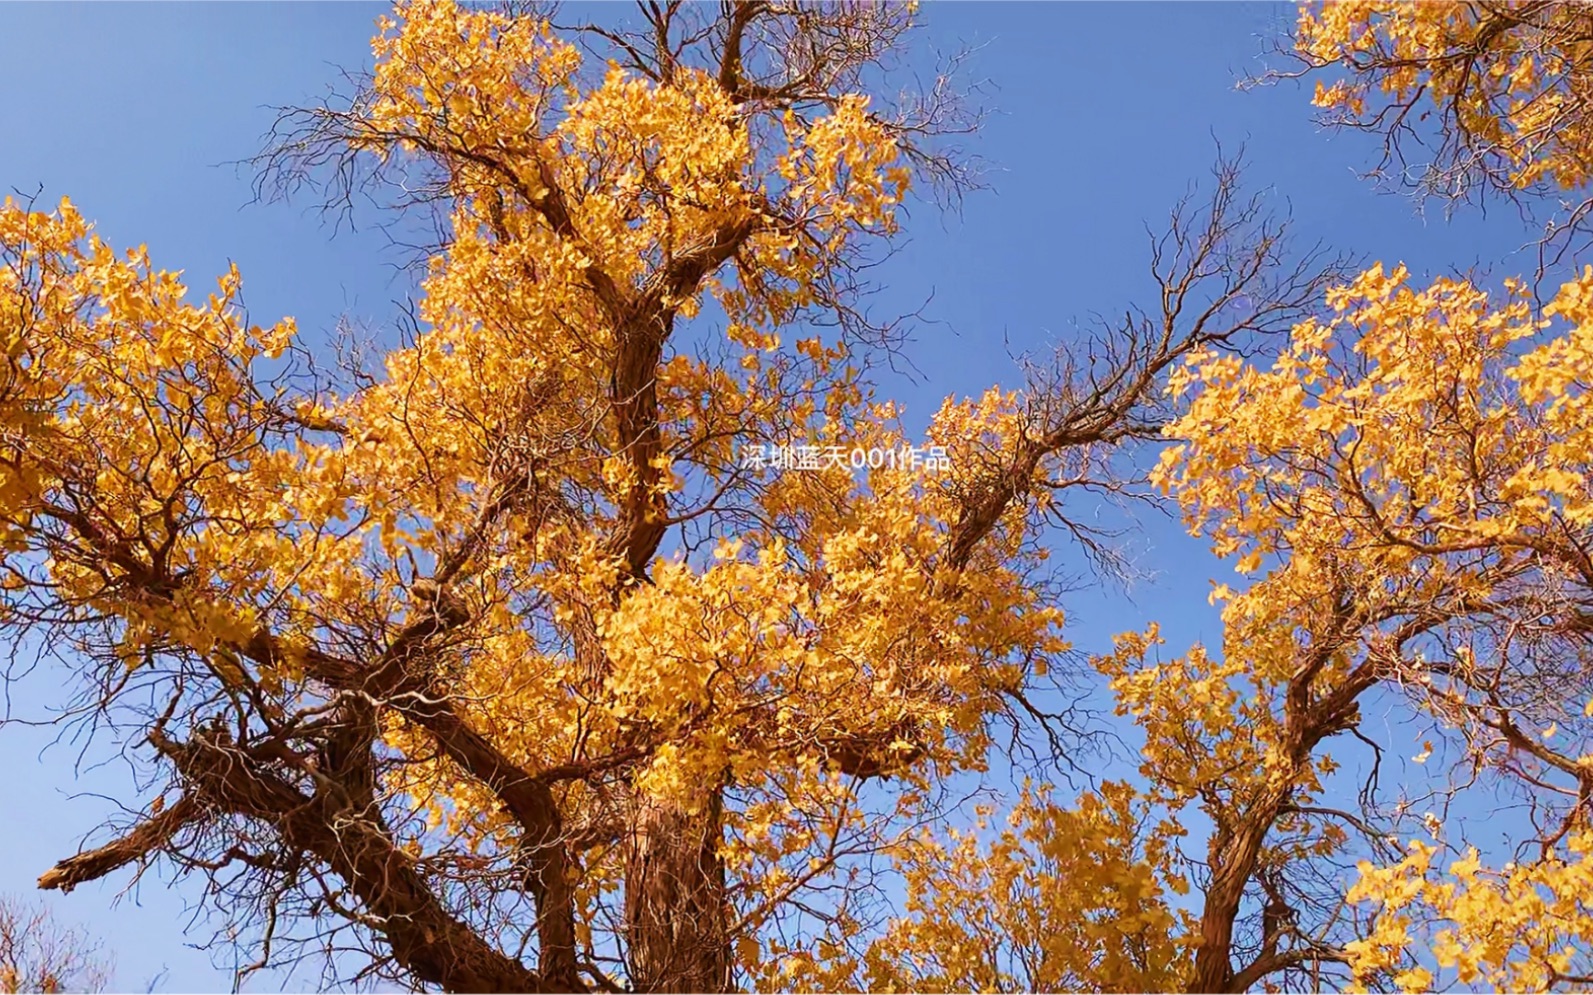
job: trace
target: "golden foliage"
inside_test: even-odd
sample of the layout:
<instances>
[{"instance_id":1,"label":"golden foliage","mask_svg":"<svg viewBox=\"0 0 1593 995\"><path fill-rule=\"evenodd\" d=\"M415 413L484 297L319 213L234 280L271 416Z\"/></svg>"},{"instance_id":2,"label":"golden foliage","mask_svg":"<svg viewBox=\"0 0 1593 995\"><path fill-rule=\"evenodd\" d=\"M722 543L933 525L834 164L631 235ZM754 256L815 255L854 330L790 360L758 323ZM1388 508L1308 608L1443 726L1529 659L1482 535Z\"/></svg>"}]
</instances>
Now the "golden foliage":
<instances>
[{"instance_id":1,"label":"golden foliage","mask_svg":"<svg viewBox=\"0 0 1593 995\"><path fill-rule=\"evenodd\" d=\"M1402 3L1353 1L1302 5L1296 48L1308 71L1336 70L1339 78L1317 83L1314 101L1333 123L1374 130L1385 135L1390 156L1401 156L1404 145L1436 137L1435 154L1420 180L1436 193L1462 195L1478 182L1503 190L1522 190L1542 183L1564 191L1583 187L1593 175L1593 132L1586 109L1593 85L1588 59L1593 43L1593 17L1583 4L1554 2ZM1437 114L1436 128L1423 123Z\"/></svg>"},{"instance_id":2,"label":"golden foliage","mask_svg":"<svg viewBox=\"0 0 1593 995\"><path fill-rule=\"evenodd\" d=\"M1283 238L1223 166L1205 219L1180 218L1152 250L1163 313L1130 317L1090 356L1066 354L1020 389L945 400L927 431L951 468L835 466L763 477L741 463L743 446L800 443L899 451L909 445L897 407L872 395L859 354L893 343L856 308L856 270L896 227L913 182L956 175L914 143L938 119L904 121L863 83L913 17L910 7L654 6L640 35L603 34L615 61L593 66L575 38L532 15L416 0L383 21L369 84L346 109L312 111L276 160L399 169L403 191L444 210L447 243L426 262L414 333L371 370L322 375L292 322L248 326L234 269L202 304L142 249L116 253L64 199L52 212L6 200L0 220L0 629L46 636L169 782L122 836L54 867L40 885L67 889L158 853L232 881L263 915L352 925L387 977L466 991L799 989L1205 991L1347 983L1425 989L1444 979L1533 989L1585 983L1593 683L1587 640L1593 571L1593 267L1566 283L1541 315L1516 281L1493 293L1459 277L1414 287L1402 266L1343 275L1284 265ZM1246 581L1220 586L1222 642L1166 656L1154 625L1092 658L1142 759L1131 780L1093 782L1068 805L1043 783L957 827L950 793L1014 759L996 724L1058 736L1032 688L1068 650L1045 571L1047 522L1098 548L1066 505L1071 493L1132 490L1112 454L1159 431L1171 441L1149 476ZM1466 164L1511 187L1585 183L1579 9L1341 3L1302 13L1299 50L1312 66L1350 70L1317 104L1371 126L1431 92ZM1441 868L1444 820L1430 813L1409 847L1410 804L1343 803L1343 742L1371 741L1361 708L1376 700L1428 721L1461 772L1532 796L1536 835L1515 862L1485 872L1479 847ZM870 907L888 865L906 890L900 909ZM1275 359L1248 362L1233 348L1271 335Z\"/></svg>"}]
</instances>

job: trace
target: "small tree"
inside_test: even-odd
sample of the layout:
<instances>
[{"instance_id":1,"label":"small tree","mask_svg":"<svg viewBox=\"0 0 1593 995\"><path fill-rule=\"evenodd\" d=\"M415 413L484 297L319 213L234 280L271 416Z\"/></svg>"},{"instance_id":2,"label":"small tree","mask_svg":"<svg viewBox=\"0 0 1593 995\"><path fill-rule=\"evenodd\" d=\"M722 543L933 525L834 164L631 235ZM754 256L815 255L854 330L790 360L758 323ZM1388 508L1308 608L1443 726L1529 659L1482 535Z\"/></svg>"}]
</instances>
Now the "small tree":
<instances>
[{"instance_id":1,"label":"small tree","mask_svg":"<svg viewBox=\"0 0 1593 995\"><path fill-rule=\"evenodd\" d=\"M100 942L83 929L62 924L44 906L21 901L11 896L0 896L0 992L101 992L108 986L110 975L110 962Z\"/></svg>"}]
</instances>

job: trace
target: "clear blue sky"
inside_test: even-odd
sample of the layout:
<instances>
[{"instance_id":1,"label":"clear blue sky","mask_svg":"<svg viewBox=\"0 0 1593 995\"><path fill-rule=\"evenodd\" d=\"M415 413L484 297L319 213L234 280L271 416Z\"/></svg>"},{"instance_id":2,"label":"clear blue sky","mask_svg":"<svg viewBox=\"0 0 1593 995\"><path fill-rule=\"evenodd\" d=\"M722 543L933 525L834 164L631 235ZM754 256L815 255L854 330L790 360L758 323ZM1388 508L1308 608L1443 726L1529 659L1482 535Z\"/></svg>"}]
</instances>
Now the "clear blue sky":
<instances>
[{"instance_id":1,"label":"clear blue sky","mask_svg":"<svg viewBox=\"0 0 1593 995\"><path fill-rule=\"evenodd\" d=\"M935 4L925 5L929 40L943 51L976 44L970 75L991 81L986 103L996 110L973 147L992 162L991 190L970 198L960 219L915 208L908 247L881 272L880 311L913 308L933 290L932 316L913 353L922 381L887 384L919 425L947 393L978 393L993 383L1018 383L1008 351L1039 350L1095 311L1109 315L1149 296L1145 224L1158 225L1191 180L1205 177L1217 141L1249 146L1249 180L1291 207L1302 236L1391 263L1404 260L1418 277L1484 262L1500 272L1531 271L1531 260L1507 255L1524 241L1511 218L1422 221L1408 202L1379 193L1356 177L1374 151L1363 138L1325 136L1312 125L1305 90L1292 85L1241 94L1234 84L1292 18L1292 7L1274 4ZM225 4L221 5L0 5L0 55L10 94L0 107L0 188L70 197L114 246L147 243L156 265L185 270L192 286L207 290L230 259L240 264L251 318L262 325L290 313L312 337L347 315L382 326L407 288L383 237L367 228L335 237L305 205L249 206L251 173L224 164L257 152L276 105L313 103L343 68L363 67L379 4ZM99 823L125 784L120 766L84 771L73 743L45 749L52 735L7 723L0 736L12 817L0 822L0 891L32 893L34 879ZM112 904L128 880L124 873L47 901L56 912L101 934L117 955L117 988L137 991L163 969L167 991L227 990L232 968L184 946L185 906L198 896L149 875L140 890ZM1084 592L1068 601L1076 645L1100 650L1110 635L1159 619L1175 652L1192 640L1217 641L1207 582L1230 573L1171 523L1148 516L1134 541L1141 565L1161 571L1128 591ZM36 673L14 691L13 714L32 714L56 696L61 674ZM317 988L315 976L258 977L253 990Z\"/></svg>"}]
</instances>

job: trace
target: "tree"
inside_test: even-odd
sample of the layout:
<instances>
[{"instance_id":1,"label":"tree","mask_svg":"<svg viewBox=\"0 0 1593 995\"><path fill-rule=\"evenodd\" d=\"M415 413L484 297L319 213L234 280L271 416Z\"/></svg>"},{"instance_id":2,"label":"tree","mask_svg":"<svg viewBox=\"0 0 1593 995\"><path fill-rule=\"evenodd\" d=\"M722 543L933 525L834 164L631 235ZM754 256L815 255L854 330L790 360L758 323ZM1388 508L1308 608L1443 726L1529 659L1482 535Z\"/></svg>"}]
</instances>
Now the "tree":
<instances>
[{"instance_id":1,"label":"tree","mask_svg":"<svg viewBox=\"0 0 1593 995\"><path fill-rule=\"evenodd\" d=\"M1593 921L1578 911L1580 860L1565 861L1562 845L1582 853L1589 814L1588 703L1593 697L1584 614L1590 584L1585 410L1577 384L1588 325L1587 277L1566 284L1548 310L1557 325L1535 322L1522 286L1513 282L1501 303L1464 281L1440 280L1425 290L1410 289L1406 273L1373 269L1329 298L1337 316L1297 327L1292 345L1268 372L1202 357L1190 373L1200 392L1180 428L1192 441L1168 454L1168 477L1192 517L1249 570L1276 556L1280 564L1226 607L1225 664L1239 663L1272 707L1249 735L1272 742L1259 752L1258 782L1235 814L1234 841L1219 855L1242 854L1286 814L1319 805L1326 758L1311 759L1318 742L1359 725L1359 705L1379 686L1397 688L1410 706L1453 738L1466 781L1518 783L1531 792L1531 814L1508 885L1478 879L1475 847L1451 868L1462 888L1435 885L1425 898L1456 926L1431 938L1433 958L1462 982L1536 989L1588 974L1578 963ZM1427 835L1392 874L1366 866L1350 897L1384 902L1367 936L1341 944L1357 974L1396 964L1414 925L1404 908L1416 897L1394 886L1400 876L1425 870L1441 841L1465 855L1464 842L1443 837L1441 818L1428 816ZM1429 966L1416 961L1395 981L1417 990L1433 986ZM1455 932L1473 941L1462 954Z\"/></svg>"},{"instance_id":2,"label":"tree","mask_svg":"<svg viewBox=\"0 0 1593 995\"><path fill-rule=\"evenodd\" d=\"M43 907L29 905L6 896L0 900L0 992L101 992L108 986L110 974L109 963L102 953L99 943L91 940L81 929L64 927Z\"/></svg>"},{"instance_id":3,"label":"tree","mask_svg":"<svg viewBox=\"0 0 1593 995\"><path fill-rule=\"evenodd\" d=\"M1373 174L1455 204L1501 196L1530 211L1545 204L1544 267L1587 251L1586 223L1593 201L1560 205L1558 196L1585 190L1593 176L1593 131L1587 110L1593 85L1589 56L1593 42L1593 16L1583 4L1535 1L1405 5L1393 3L1331 3L1302 6L1297 38L1290 54L1300 68L1270 76L1336 75L1317 81L1314 100L1327 127L1367 131L1381 138L1384 151Z\"/></svg>"},{"instance_id":4,"label":"tree","mask_svg":"<svg viewBox=\"0 0 1593 995\"><path fill-rule=\"evenodd\" d=\"M865 266L891 245L901 204L917 188L954 196L973 179L947 140L970 126L947 84L888 102L879 79L915 16L910 6L646 5L636 30L433 1L403 4L375 42L377 69L343 105L288 112L263 163L263 193L323 180L334 210L381 189L442 221L408 337L380 365L324 370L288 320L262 330L241 319L235 269L202 305L140 250L117 255L66 201L49 213L9 201L0 213L0 571L0 625L18 648L56 654L82 678L75 712L113 732L165 787L106 842L60 861L39 884L62 889L158 860L206 879L214 905L254 926L263 965L361 943L373 978L468 991L813 989L1188 990L1479 983L1535 988L1590 984L1588 892L1593 505L1586 384L1593 381L1593 270L1566 282L1541 315L1519 281L1494 291L1456 277L1413 288L1406 272L1294 250L1229 160L1151 243L1152 300L1086 342L1030 364L1024 388L945 402L927 433L950 467L913 462L897 408L873 394L867 368L904 345L861 307ZM1081 733L1045 682L1070 662L1045 562L1052 535L1109 555L1076 502L1157 485L1250 583L1222 586L1224 642L1168 656L1155 627L1092 657L1144 751L1138 776L1063 799L1043 781L1012 798L1005 830L944 828L961 786L996 760L1066 762ZM1444 149L1494 142L1482 159L1445 160L1522 189L1547 178L1577 188L1575 128L1544 137L1529 105L1575 105L1579 14L1561 7L1332 7L1305 11L1296 44L1310 71L1349 70L1317 100L1357 116L1375 84L1409 107L1423 85L1440 94ZM1440 779L1381 794L1386 753L1362 713L1374 704L1432 724ZM1528 836L1471 843L1447 836L1442 803L1475 790L1511 790L1529 801ZM1148 477L1122 456L1163 436L1169 445ZM815 464L804 472L759 473L766 447ZM877 899L887 861L908 885L902 909ZM1346 790L1348 743L1366 747L1361 791Z\"/></svg>"},{"instance_id":5,"label":"tree","mask_svg":"<svg viewBox=\"0 0 1593 995\"><path fill-rule=\"evenodd\" d=\"M722 990L733 984L827 984L866 939L873 869L940 816L956 774L984 768L1001 722L1064 746L1069 729L1032 691L1064 651L1037 541L1047 520L1093 542L1067 498L1124 482L1103 465L1111 446L1158 431L1161 375L1189 351L1281 331L1303 318L1326 285L1318 256L1290 257L1281 226L1238 192L1234 166L1220 165L1209 203L1186 205L1154 249L1159 309L1106 329L1093 351L1037 364L1028 390L946 403L928 435L949 454L949 472L914 464L894 407L869 395L866 365L898 344L857 307L861 265L896 231L896 210L914 177L954 194L968 177L939 142L961 126L944 87L891 106L860 91L912 20L910 7L648 6L638 33L586 25L561 34L533 11L492 12L427 1L401 5L376 42L377 70L346 106L288 114L263 176L288 187L329 169L334 200L385 181L446 215L447 243L428 260L413 338L372 370L323 375L287 320L262 330L240 319L236 270L201 304L141 250L116 254L64 200L52 214L9 202L0 217L7 368L0 389L5 628L16 644L58 654L85 679L79 714L110 717L167 788L107 842L61 861L39 884L62 889L158 858L207 877L218 905L255 922L264 965L294 954L295 920L328 950L339 932L369 946L372 975L461 991ZM746 447L814 442L820 469L774 476L751 470ZM682 330L695 323L723 330L694 354ZM851 453L904 454L860 473ZM614 58L592 71L571 37Z\"/></svg>"},{"instance_id":6,"label":"tree","mask_svg":"<svg viewBox=\"0 0 1593 995\"><path fill-rule=\"evenodd\" d=\"M1293 327L1288 344L1253 361L1201 348L1182 358L1167 387L1184 401L1153 479L1183 507L1189 526L1253 580L1241 591L1217 584L1225 628L1220 657L1199 646L1167 660L1156 630L1128 635L1095 662L1144 736L1142 786L1110 785L1070 809L1026 796L996 841L914 858L915 904L878 949L869 978L892 987L1242 990L1371 986L1420 991L1466 984L1508 990L1582 989L1592 983L1593 688L1588 619L1593 586L1593 484L1587 396L1593 341L1593 267L1563 277L1542 308L1520 279L1493 290L1462 276L1414 287L1406 270L1378 265L1325 295L1323 313ZM1582 191L1585 6L1563 4L1333 4L1303 7L1297 51L1310 72L1343 71L1315 96L1343 124L1381 131L1393 157L1413 139L1431 138L1436 151L1420 192L1467 194L1483 183L1518 197L1542 196L1541 184ZM1390 797L1385 780L1394 746L1362 717L1371 704L1433 731ZM1466 799L1511 800L1521 815L1482 827L1459 816ZM1338 740L1368 747L1360 793L1347 792ZM1182 848L1190 815L1207 824L1193 853ZM1566 205L1556 232L1572 230L1586 208ZM1441 118L1429 133L1417 129L1430 97Z\"/></svg>"}]
</instances>

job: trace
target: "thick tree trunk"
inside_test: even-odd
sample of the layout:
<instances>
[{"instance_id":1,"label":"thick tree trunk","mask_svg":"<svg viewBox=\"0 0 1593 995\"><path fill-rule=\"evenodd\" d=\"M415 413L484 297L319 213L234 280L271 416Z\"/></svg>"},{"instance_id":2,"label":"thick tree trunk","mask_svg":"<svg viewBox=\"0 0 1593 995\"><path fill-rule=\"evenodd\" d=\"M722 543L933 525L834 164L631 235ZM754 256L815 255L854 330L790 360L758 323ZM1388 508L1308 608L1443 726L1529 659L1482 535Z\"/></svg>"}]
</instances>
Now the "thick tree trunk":
<instances>
[{"instance_id":1,"label":"thick tree trunk","mask_svg":"<svg viewBox=\"0 0 1593 995\"><path fill-rule=\"evenodd\" d=\"M718 789L707 794L693 812L681 805L638 798L635 827L627 856L625 913L632 988L639 992L728 992L731 964L727 931L728 918L725 872L718 850L722 836L722 799Z\"/></svg>"}]
</instances>

